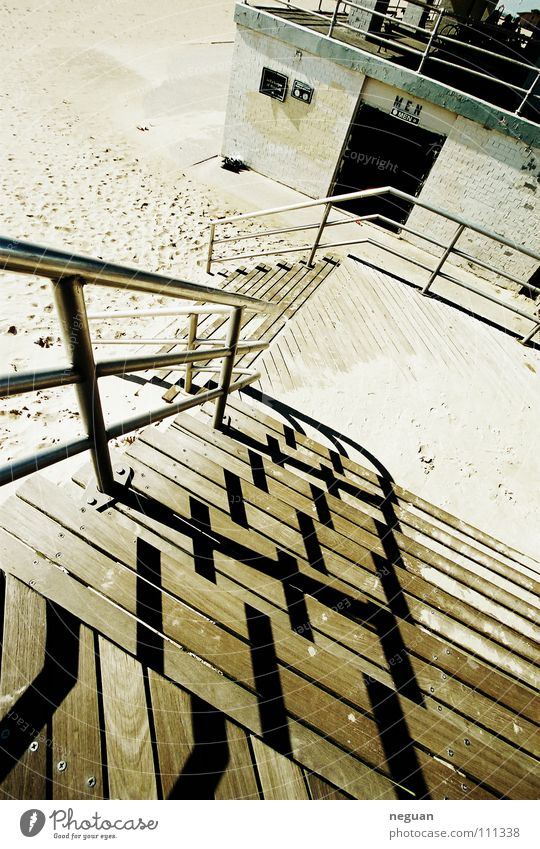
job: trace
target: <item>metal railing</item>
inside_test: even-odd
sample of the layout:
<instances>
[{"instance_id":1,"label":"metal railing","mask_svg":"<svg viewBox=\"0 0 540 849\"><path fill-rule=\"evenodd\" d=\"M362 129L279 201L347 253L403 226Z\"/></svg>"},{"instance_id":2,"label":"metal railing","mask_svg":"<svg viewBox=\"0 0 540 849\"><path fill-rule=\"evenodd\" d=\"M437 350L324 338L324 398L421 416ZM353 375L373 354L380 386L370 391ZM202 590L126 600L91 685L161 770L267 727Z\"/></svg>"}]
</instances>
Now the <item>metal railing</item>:
<instances>
[{"instance_id":1,"label":"metal railing","mask_svg":"<svg viewBox=\"0 0 540 849\"><path fill-rule=\"evenodd\" d=\"M522 96L521 101L510 114L521 115L524 107L534 99L540 101L540 94L534 91L540 84L540 68L530 62L523 61L449 35L445 35L440 31L441 23L455 22L460 28L477 31L473 24L464 22L450 12L443 9L433 9L435 14L432 27L426 28L397 17L394 10L392 14L380 12L351 0L331 0L335 3L333 12L322 13L320 2L318 11L310 10L309 14L321 20L328 27L324 35L339 40L336 35L336 28L365 36L379 44L380 48L387 48L418 56L419 64L414 72L437 79L425 71L426 61L448 67L459 69L475 77L498 83ZM459 46L471 52L472 58L485 56L508 63L512 66L530 71L533 76L531 83L525 87L478 69L482 67L480 61L475 69L463 63L463 56L459 54L451 55L450 59L443 59L435 53L446 45L445 51L450 54L450 46ZM385 34L361 27L343 20L345 9L363 11L385 23L394 24L401 31L408 31L413 37L417 35L419 41L426 42L423 48L399 42ZM286 0L273 0L278 4L284 6L289 10L308 11ZM271 12L272 8L264 7L265 12ZM244 5L259 5L244 1ZM309 24L296 24L303 25L309 28ZM426 6L423 2L417 5Z\"/></svg>"},{"instance_id":2,"label":"metal railing","mask_svg":"<svg viewBox=\"0 0 540 849\"><path fill-rule=\"evenodd\" d=\"M438 277L446 280L510 311L531 322L533 326L522 338L523 343L529 342L540 329L540 315L530 313L468 282L459 279L443 270L450 257L454 255L540 295L540 288L503 269L489 263L457 247L458 241L466 230L470 231L533 259L540 263L540 254L457 215L451 213L392 187L385 187L359 191L216 219L210 223L207 270L210 274L213 263L225 263L234 260L295 253L309 253L307 263L312 264L317 251L346 246L362 244L371 244L414 264L429 272L429 278L421 289L423 295L428 293ZM385 195L424 209L442 218L455 223L457 227L448 244L444 243L408 226L379 213L361 216L351 214L336 220L328 220L333 206L340 203ZM410 259L403 253L369 236L363 238L340 241L320 242L326 228L364 221L377 222L396 227L419 238L443 251L434 268L420 261ZM322 218L317 222L280 228L237 233L231 236L216 238L216 227L278 214L323 206ZM275 249L223 256L214 256L215 245L290 233L314 230L316 234L313 243L299 246L286 246Z\"/></svg>"},{"instance_id":3,"label":"metal railing","mask_svg":"<svg viewBox=\"0 0 540 849\"><path fill-rule=\"evenodd\" d=\"M65 459L90 449L98 490L110 494L116 487L109 449L109 441L208 401L216 400L214 427L221 427L228 394L259 380L259 374L235 367L236 355L265 349L268 344L260 342L242 342L239 338L243 311L273 311L272 305L260 300L203 285L150 273L85 257L52 250L15 240L0 238L0 269L51 279L69 362L65 368L10 374L0 378L0 399L27 392L71 385L76 385L80 413L86 435L52 448L45 449L0 467L0 485L13 481ZM191 392L194 367L199 362L204 363L200 371L219 371L217 386L184 399L109 425L105 423L99 387L99 378L164 367L187 366L185 389ZM190 317L185 351L132 356L95 362L89 320L160 314ZM112 287L199 302L197 306L150 310L124 311L87 314L84 291L86 284ZM229 314L227 339L217 342L197 338L197 325L200 315ZM163 339L143 340L131 339L130 344L142 342L162 345L168 341ZM206 364L221 359L221 366L216 369ZM183 340L175 338L168 343L179 346Z\"/></svg>"}]
</instances>

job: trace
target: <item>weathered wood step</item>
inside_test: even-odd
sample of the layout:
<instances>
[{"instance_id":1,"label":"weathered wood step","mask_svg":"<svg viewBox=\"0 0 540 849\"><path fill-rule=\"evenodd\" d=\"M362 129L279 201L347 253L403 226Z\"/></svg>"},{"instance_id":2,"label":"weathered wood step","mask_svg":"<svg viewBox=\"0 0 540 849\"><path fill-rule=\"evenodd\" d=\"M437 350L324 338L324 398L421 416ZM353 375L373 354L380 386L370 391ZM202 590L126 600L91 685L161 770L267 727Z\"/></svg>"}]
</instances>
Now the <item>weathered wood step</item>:
<instances>
[{"instance_id":1,"label":"weathered wood step","mask_svg":"<svg viewBox=\"0 0 540 849\"><path fill-rule=\"evenodd\" d=\"M419 519L418 528L423 527L425 521L430 523L437 538L490 569L532 593L537 597L540 593L540 575L530 567L530 559L517 553L495 540L448 513L433 506L393 482L382 480L377 474L318 442L256 407L242 402L235 396L231 396L228 406L228 413L232 426L242 434L250 435L257 443L256 447L283 462L287 462L299 474L311 472L324 483L326 474L331 484L337 480L340 498L350 499L353 484L359 494L364 493L366 500L379 506L390 494L394 502L408 510L411 523L416 515ZM491 546L483 545L485 539ZM441 524L447 530L440 530Z\"/></svg>"},{"instance_id":2,"label":"weathered wood step","mask_svg":"<svg viewBox=\"0 0 540 849\"><path fill-rule=\"evenodd\" d=\"M182 414L173 423L185 434L184 438L193 450L235 473L244 481L257 487L294 508L311 512L315 508L318 520L323 526L320 532L327 536L333 531L349 540L364 541L371 549L380 551L376 538L389 534L397 545L405 565L409 566L409 560L402 554L412 554L414 559L410 564L412 569L418 569L416 558L428 566L439 570L439 576L431 575L442 586L443 574L462 583L462 588L454 587L462 599L469 588L483 596L490 602L494 601L504 606L509 625L515 613L538 626L540 622L540 600L530 593L456 553L442 545L433 551L428 527L423 527L424 533L411 536L406 533L408 513L400 508L395 508L395 522L390 524L382 511L358 500L356 507L352 507L330 493L319 490L304 478L272 462L262 454L202 422L198 416ZM336 550L340 550L341 541L338 535L330 543ZM539 631L529 631L530 636L538 641ZM520 620L516 619L516 629L521 630ZM482 608L482 598L475 598Z\"/></svg>"},{"instance_id":3,"label":"weathered wood step","mask_svg":"<svg viewBox=\"0 0 540 849\"><path fill-rule=\"evenodd\" d=\"M203 607L203 614L212 614L232 630L244 621L243 603L235 610L235 601L225 597L226 609L220 609L214 594L210 600L204 580L178 571L178 564L173 560L168 563L164 553L160 552L160 580L157 590L162 589L163 633L219 668L228 675L249 688L257 687L257 677L253 678L249 656L243 661L242 637L253 642L249 616L239 639L229 638L224 630L201 619L199 626L187 609L173 605L173 597L181 596L184 603ZM80 510L58 497L53 486L45 486L45 492L37 486L34 490L27 486L27 498L31 495L50 513L57 513L54 518L61 521L64 535L61 543L55 540L48 542L50 535L45 528L46 554L51 558L57 556L52 549L66 546L70 553L70 570L88 582L89 566L95 574L109 575L113 570L129 582L129 570L141 569L137 547L133 545L133 528L124 534L123 541L113 517L105 533L106 515L87 516L84 535L77 536L75 530L81 520ZM327 715L324 706L324 692L329 685L340 700L346 699L355 711L370 709L370 693L360 676L356 685L344 678L341 690L339 682L344 672L328 659L325 673L325 651L306 651L306 641L297 635L282 632L271 623L279 663L282 652L285 666L278 665L283 686L285 703L295 713L296 692L301 691L315 714ZM438 721L435 715L426 726L425 712L422 708L400 697L413 738L422 746L442 758L446 750L454 752L455 763L466 761L469 775L485 767L493 745L480 745L472 733L467 746L461 739L463 732L442 719ZM506 794L510 781L516 794L516 781L521 781L524 793L532 792L524 776L530 772L526 758L513 751L511 775L507 775L501 765L508 757L498 760L497 756L489 765L490 783L501 793ZM359 747L357 752L382 771L386 771L379 761L381 756L373 746L373 732L368 731L369 718L365 715L355 713L354 731L347 729L347 734L356 736ZM17 509L18 526L27 538L32 534L34 508L27 504L24 510ZM117 560L128 568L120 574L109 556L92 549L88 552L88 543L104 545ZM423 765L423 773L431 791L439 779L438 770L428 763ZM126 596L112 594L109 579L106 586L98 580L96 587L114 601L126 607ZM318 678L320 686L314 689L307 683L299 686L292 671L293 667L311 679ZM333 708L340 727L334 724L331 736L339 743L343 718L339 719L341 709L336 701ZM473 770L477 744L483 753ZM424 760L422 752L413 747L420 763ZM331 727L326 724L318 730L329 733ZM488 772L484 772L480 780L487 784ZM149 586L145 593L151 605L151 594ZM133 599L127 609L135 613ZM188 593L192 586L195 595ZM346 701L342 709L347 710Z\"/></svg>"}]
</instances>

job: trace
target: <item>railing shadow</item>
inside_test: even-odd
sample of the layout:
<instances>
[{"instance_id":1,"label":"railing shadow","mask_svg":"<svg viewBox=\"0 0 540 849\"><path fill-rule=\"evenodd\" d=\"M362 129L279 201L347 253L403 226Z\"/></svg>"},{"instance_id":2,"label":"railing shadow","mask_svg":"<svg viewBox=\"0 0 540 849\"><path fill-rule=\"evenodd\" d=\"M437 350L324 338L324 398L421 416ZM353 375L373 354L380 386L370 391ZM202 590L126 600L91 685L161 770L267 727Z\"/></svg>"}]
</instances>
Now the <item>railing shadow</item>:
<instances>
[{"instance_id":1,"label":"railing shadow","mask_svg":"<svg viewBox=\"0 0 540 849\"><path fill-rule=\"evenodd\" d=\"M332 587L326 580L327 572L315 525L311 516L297 511L298 527L304 540L307 560L313 571L307 573L299 569L296 558L276 544L276 559L263 556L249 545L249 530L241 480L229 471L225 476L230 518L240 528L247 529L246 544L213 527L208 506L194 496L190 496L190 516L180 516L159 501L133 491L125 493L125 504L191 539L193 545L195 572L215 584L219 554L225 554L281 582L291 628L310 642L314 640L305 597L311 596L327 607L337 609L352 620L363 623L377 633L394 685L393 689L366 675L364 679L390 773L396 784L397 795L406 798L430 798L415 752L398 696L403 695L422 707L423 698L400 633L399 622L411 618L395 569L402 561L394 533L400 527L394 511L395 500L390 476L379 462L379 476L384 494L377 502L385 518L375 526L384 552L376 561L378 575L385 593L387 608L371 602L360 602L354 597ZM246 609L246 620L258 697L263 740L284 755L290 752L284 696L281 689L270 618L248 605ZM319 520L331 518L324 491L315 486L314 499ZM344 483L335 476L329 481L330 465L324 473L324 482L336 497ZM268 452L268 447L250 438L248 442L255 462L255 449ZM257 474L261 491L268 491L263 469L259 463ZM289 420L303 419L307 425L314 422L288 407ZM347 453L342 449L334 458L334 473L341 468L340 458ZM333 432L336 446L341 447L340 435ZM279 459L272 444L273 459ZM376 460L364 451L374 465ZM234 435L238 440L242 436L235 430Z\"/></svg>"},{"instance_id":2,"label":"railing shadow","mask_svg":"<svg viewBox=\"0 0 540 849\"><path fill-rule=\"evenodd\" d=\"M79 656L80 622L76 617L49 600L46 605L46 633L44 650L45 660L40 671L19 696L0 723L0 784L4 781L32 744L35 739L41 735L43 728L49 728L53 715L62 704L77 682L78 678ZM50 758L47 758L47 772L46 779L49 786L52 779Z\"/></svg>"}]
</instances>

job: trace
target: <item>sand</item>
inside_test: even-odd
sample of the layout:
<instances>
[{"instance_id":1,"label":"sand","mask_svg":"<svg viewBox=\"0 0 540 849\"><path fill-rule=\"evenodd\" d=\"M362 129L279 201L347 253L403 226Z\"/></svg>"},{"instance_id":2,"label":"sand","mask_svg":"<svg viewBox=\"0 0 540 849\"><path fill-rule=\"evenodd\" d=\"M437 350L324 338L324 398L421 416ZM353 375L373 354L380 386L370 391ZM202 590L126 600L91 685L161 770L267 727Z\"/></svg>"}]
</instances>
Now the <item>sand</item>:
<instances>
[{"instance_id":1,"label":"sand","mask_svg":"<svg viewBox=\"0 0 540 849\"><path fill-rule=\"evenodd\" d=\"M195 3L191 0L119 0L90 4L77 0L54 0L45 5L18 0L2 6L2 90L0 94L0 169L3 235L203 282L208 221L213 217L265 205L264 199L244 203L226 190L227 180L206 186L194 177L194 164L219 155L234 35L233 1ZM473 512L476 524L519 546L520 538L533 556L537 547L530 529L540 506L540 496L529 473L528 456L535 446L534 411L527 410L525 429L518 414L510 421L497 412L482 452L456 448L456 421L466 423L467 405L460 406L460 386L450 400L455 416L448 416L448 399L440 386L432 386L436 399L428 408L409 409L407 393L385 381L384 363L371 379L379 387L377 395L353 396L348 390L350 374L337 387L340 399L330 408L324 407L325 392L316 383L288 401L316 410L331 424L350 421L372 436L373 446L400 483L459 514L459 491L479 477L489 481ZM66 361L49 281L5 274L0 277L0 358L3 373L51 367ZM73 388L26 394L0 403L0 441L2 463L82 433ZM160 390L147 389L136 397L137 385L111 377L102 383L104 405L109 422L161 400ZM179 320L138 318L95 325L96 337L174 335L180 325ZM155 306L157 300L136 294L88 287L90 309ZM381 422L381 404L385 419L393 422L391 442L367 421ZM99 346L99 356L113 356L136 349ZM64 468L46 470L54 480L65 478ZM200 171L211 184L212 168ZM13 487L3 487L0 497L5 497Z\"/></svg>"},{"instance_id":2,"label":"sand","mask_svg":"<svg viewBox=\"0 0 540 849\"><path fill-rule=\"evenodd\" d=\"M218 154L225 107L234 26L232 20L233 2L201 3L162 0L158 3L122 2L92 4L60 0L46 5L22 2L2 4L3 27L0 31L3 79L0 101L2 235L193 280L204 278L201 268L210 217L237 211L185 177L185 168L201 159ZM66 361L50 283L42 279L3 274L0 297L0 358L4 373L51 367ZM0 438L4 462L75 435L81 431L73 388L22 395L0 404ZM156 306L156 299L122 291L86 287L89 309ZM172 320L139 319L96 325L95 337L143 336L161 332ZM104 381L104 402L113 420L135 407L132 384ZM114 356L132 349L105 347L98 349L103 356ZM172 335L180 324L172 323Z\"/></svg>"}]
</instances>

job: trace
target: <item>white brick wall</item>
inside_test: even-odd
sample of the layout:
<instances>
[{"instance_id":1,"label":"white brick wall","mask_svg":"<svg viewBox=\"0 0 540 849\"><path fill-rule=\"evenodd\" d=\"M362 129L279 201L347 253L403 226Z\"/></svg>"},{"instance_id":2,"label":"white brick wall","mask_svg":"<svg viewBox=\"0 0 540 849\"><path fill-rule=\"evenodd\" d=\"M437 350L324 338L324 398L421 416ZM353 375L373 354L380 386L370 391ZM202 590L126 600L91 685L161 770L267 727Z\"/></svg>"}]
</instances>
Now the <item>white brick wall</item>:
<instances>
[{"instance_id":1,"label":"white brick wall","mask_svg":"<svg viewBox=\"0 0 540 849\"><path fill-rule=\"evenodd\" d=\"M540 252L540 150L528 147L525 143L485 128L470 120L457 116L439 156L418 199L441 207L471 220L536 252ZM519 277L528 278L538 265L535 261L470 232L463 234L458 245L471 254L503 268ZM410 226L448 242L456 226L416 207L409 218ZM413 241L422 244L420 240L409 237ZM475 267L475 271L481 275L481 270Z\"/></svg>"},{"instance_id":2,"label":"white brick wall","mask_svg":"<svg viewBox=\"0 0 540 849\"><path fill-rule=\"evenodd\" d=\"M266 35L238 26L235 47L222 151L223 155L239 158L259 173L281 182L311 197L323 197L328 193L346 134L355 111L364 76L330 61L305 53L300 53L294 48ZM288 98L283 103L259 93L261 73L264 65L289 76ZM291 97L290 92L295 78L315 87L312 103L307 105Z\"/></svg>"}]
</instances>

